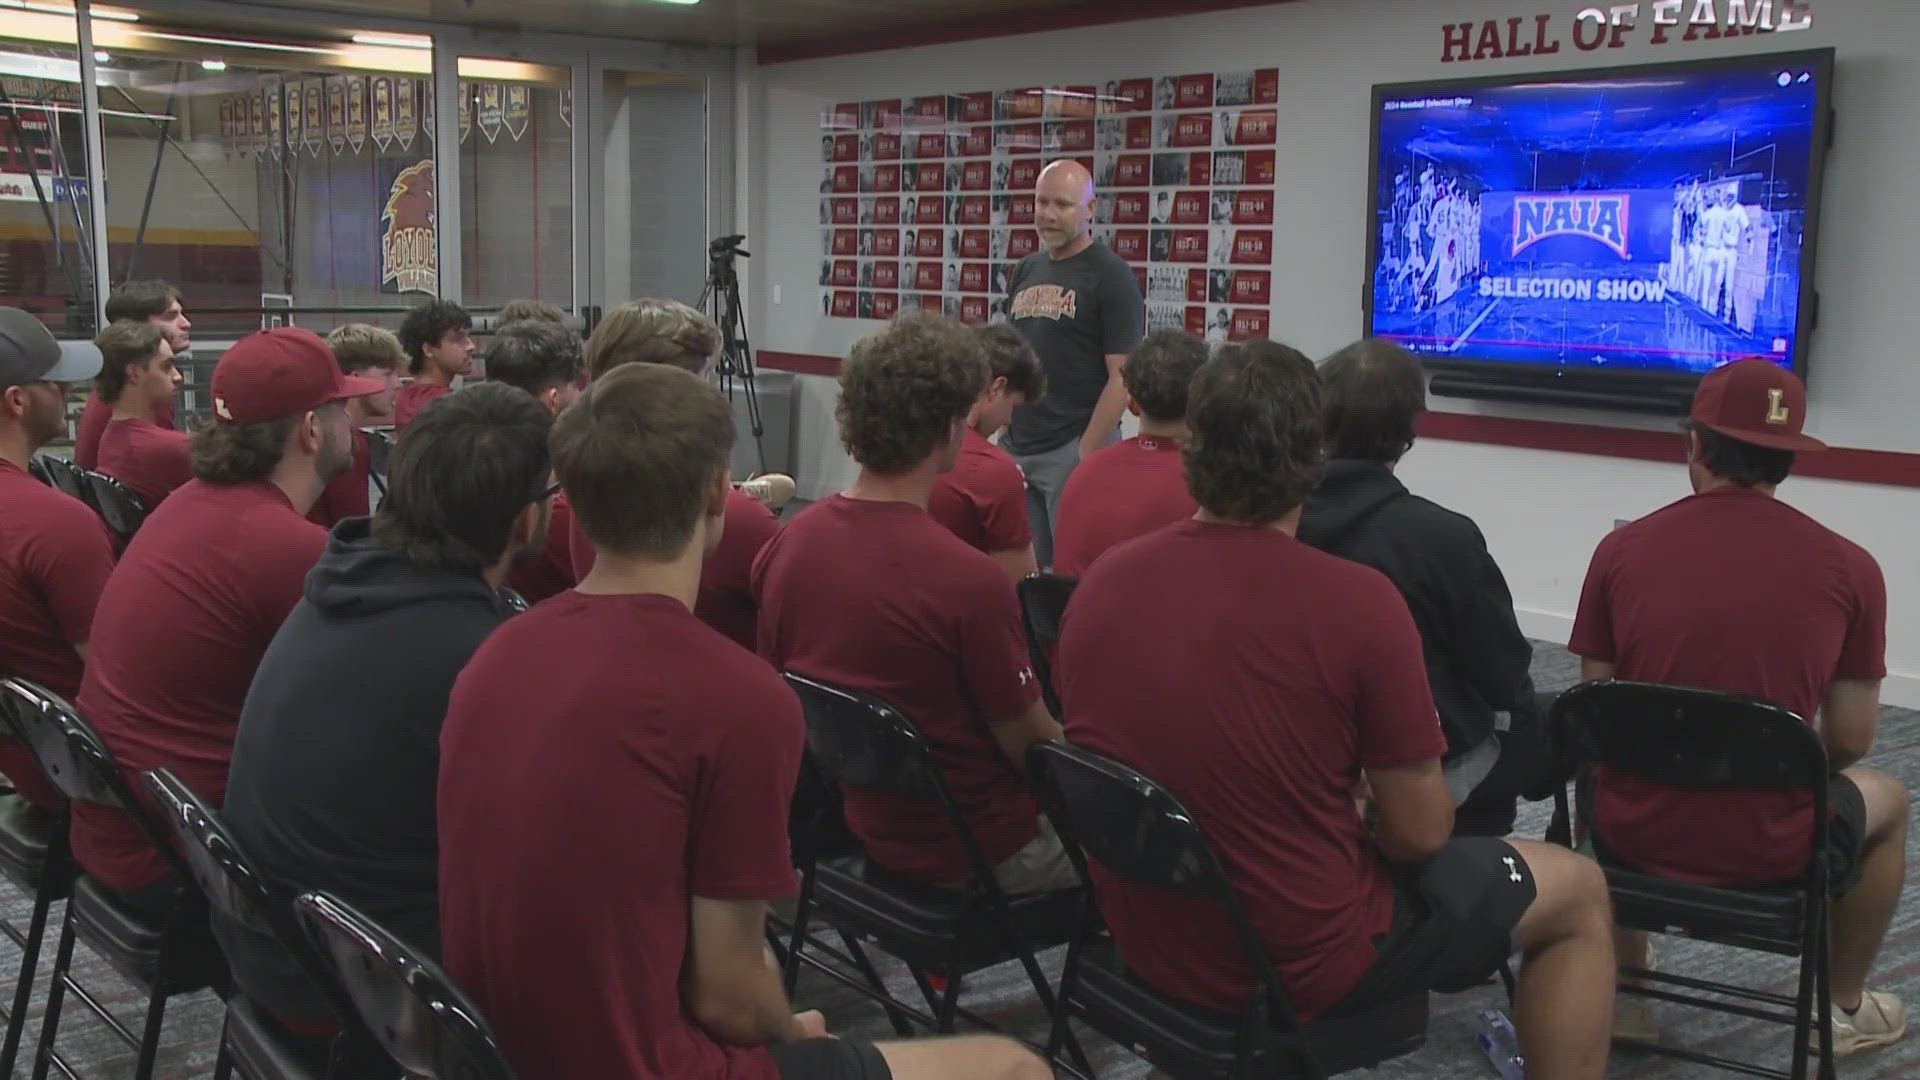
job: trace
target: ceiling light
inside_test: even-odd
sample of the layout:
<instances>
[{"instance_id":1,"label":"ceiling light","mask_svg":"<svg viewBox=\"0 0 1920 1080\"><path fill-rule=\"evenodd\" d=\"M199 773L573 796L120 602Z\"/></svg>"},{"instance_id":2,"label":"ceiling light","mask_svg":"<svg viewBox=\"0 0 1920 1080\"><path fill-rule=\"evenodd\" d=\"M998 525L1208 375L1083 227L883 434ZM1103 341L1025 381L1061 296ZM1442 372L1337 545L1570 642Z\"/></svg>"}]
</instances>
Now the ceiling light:
<instances>
[{"instance_id":1,"label":"ceiling light","mask_svg":"<svg viewBox=\"0 0 1920 1080\"><path fill-rule=\"evenodd\" d=\"M675 5L690 6L699 3L699 0L654 0L654 2Z\"/></svg>"},{"instance_id":2,"label":"ceiling light","mask_svg":"<svg viewBox=\"0 0 1920 1080\"><path fill-rule=\"evenodd\" d=\"M95 51L93 54L94 61L98 64L105 64L110 62L111 58L110 54L104 51Z\"/></svg>"},{"instance_id":3,"label":"ceiling light","mask_svg":"<svg viewBox=\"0 0 1920 1080\"><path fill-rule=\"evenodd\" d=\"M228 65L224 60L214 59L206 59L199 62L200 66L203 70L211 72L217 72L226 70Z\"/></svg>"},{"instance_id":4,"label":"ceiling light","mask_svg":"<svg viewBox=\"0 0 1920 1080\"><path fill-rule=\"evenodd\" d=\"M54 3L47 0L0 0L0 7L34 11L72 17L76 11L71 4ZM139 14L126 9L102 6L93 6L90 11L93 18L115 21L134 22L139 20Z\"/></svg>"},{"instance_id":5,"label":"ceiling light","mask_svg":"<svg viewBox=\"0 0 1920 1080\"><path fill-rule=\"evenodd\" d=\"M351 35L351 40L356 44L418 49L432 49L432 39L426 36L415 35L357 32Z\"/></svg>"}]
</instances>

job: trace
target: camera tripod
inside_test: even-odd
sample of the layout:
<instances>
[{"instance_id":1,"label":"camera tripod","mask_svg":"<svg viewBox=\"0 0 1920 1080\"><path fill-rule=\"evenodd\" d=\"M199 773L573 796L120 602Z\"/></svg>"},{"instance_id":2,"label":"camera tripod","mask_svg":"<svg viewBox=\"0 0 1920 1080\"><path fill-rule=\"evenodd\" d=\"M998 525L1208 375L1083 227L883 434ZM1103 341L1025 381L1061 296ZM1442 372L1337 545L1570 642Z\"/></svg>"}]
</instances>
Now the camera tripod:
<instances>
[{"instance_id":1,"label":"camera tripod","mask_svg":"<svg viewBox=\"0 0 1920 1080\"><path fill-rule=\"evenodd\" d=\"M731 400L737 379L744 393L749 427L754 441L759 473L767 472L763 423L755 379L756 370L743 307L740 300L736 257L749 258L751 253L740 247L744 233L714 239L709 246L709 263L706 280L696 307L711 317L722 334L722 350L717 366L722 388Z\"/></svg>"}]
</instances>

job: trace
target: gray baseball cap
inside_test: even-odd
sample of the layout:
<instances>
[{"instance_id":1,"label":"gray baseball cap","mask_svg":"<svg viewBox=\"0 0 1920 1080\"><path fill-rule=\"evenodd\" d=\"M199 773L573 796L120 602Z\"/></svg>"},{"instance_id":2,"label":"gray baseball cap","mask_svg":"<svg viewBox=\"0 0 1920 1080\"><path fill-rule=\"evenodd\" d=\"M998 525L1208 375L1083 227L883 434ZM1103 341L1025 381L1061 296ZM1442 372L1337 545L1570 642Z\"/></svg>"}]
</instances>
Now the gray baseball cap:
<instances>
[{"instance_id":1,"label":"gray baseball cap","mask_svg":"<svg viewBox=\"0 0 1920 1080\"><path fill-rule=\"evenodd\" d=\"M72 383L90 379L99 373L103 362L100 350L91 341L58 341L37 317L18 308L0 307L0 387L40 381Z\"/></svg>"}]
</instances>

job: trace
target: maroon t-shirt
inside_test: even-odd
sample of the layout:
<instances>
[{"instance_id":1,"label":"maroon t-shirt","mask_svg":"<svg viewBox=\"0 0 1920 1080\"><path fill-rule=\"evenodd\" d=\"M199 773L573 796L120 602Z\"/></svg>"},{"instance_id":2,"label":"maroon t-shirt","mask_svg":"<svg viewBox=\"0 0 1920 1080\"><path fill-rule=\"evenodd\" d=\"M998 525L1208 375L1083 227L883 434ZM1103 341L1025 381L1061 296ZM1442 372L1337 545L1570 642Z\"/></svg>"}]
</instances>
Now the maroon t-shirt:
<instances>
[{"instance_id":1,"label":"maroon t-shirt","mask_svg":"<svg viewBox=\"0 0 1920 1080\"><path fill-rule=\"evenodd\" d=\"M598 596L569 591L504 624L481 646L455 683L441 735L437 809L442 943L445 965L483 1010L514 1068L523 1076L679 1080L775 1080L767 1050L722 1044L692 1021L679 993L689 951L690 898L775 901L795 894L786 822L805 736L796 697L767 665L704 625L676 600L660 595Z\"/></svg>"},{"instance_id":2,"label":"maroon t-shirt","mask_svg":"<svg viewBox=\"0 0 1920 1080\"><path fill-rule=\"evenodd\" d=\"M1116 545L1194 515L1198 509L1185 483L1179 441L1143 434L1106 447L1087 457L1073 470L1062 493L1054 530L1053 571L1068 575L1082 575L1100 555Z\"/></svg>"},{"instance_id":3,"label":"maroon t-shirt","mask_svg":"<svg viewBox=\"0 0 1920 1080\"><path fill-rule=\"evenodd\" d=\"M90 641L96 605L113 566L112 543L99 517L84 504L45 485L9 461L0 459L0 677L19 677L38 684L70 701L78 694L84 665L73 644ZM31 751L11 738L0 737L0 769L23 795L38 806L57 806L59 794L40 773Z\"/></svg>"},{"instance_id":4,"label":"maroon t-shirt","mask_svg":"<svg viewBox=\"0 0 1920 1080\"><path fill-rule=\"evenodd\" d=\"M356 429L351 436L352 460L349 468L326 485L307 516L308 520L327 529L347 518L368 516L371 511L370 481L371 457L365 433Z\"/></svg>"},{"instance_id":5,"label":"maroon t-shirt","mask_svg":"<svg viewBox=\"0 0 1920 1080\"><path fill-rule=\"evenodd\" d=\"M394 408L391 422L396 436L419 411L432 401L451 392L447 385L413 382L396 390Z\"/></svg>"},{"instance_id":6,"label":"maroon t-shirt","mask_svg":"<svg viewBox=\"0 0 1920 1080\"><path fill-rule=\"evenodd\" d=\"M1880 569L1868 552L1777 499L1745 488L1725 487L1678 501L1606 536L1594 552L1568 648L1581 657L1613 663L1619 679L1696 687L1766 698L1813 722L1834 680L1878 681L1885 676L1886 592ZM1651 872L1699 884L1764 884L1796 879L1807 866L1811 799L1778 792L1674 789L1598 770L1595 788L1596 832L1609 853Z\"/></svg>"},{"instance_id":7,"label":"maroon t-shirt","mask_svg":"<svg viewBox=\"0 0 1920 1080\"><path fill-rule=\"evenodd\" d=\"M728 493L721 542L704 559L695 615L749 651L755 649L758 606L752 586L752 570L758 554L781 529L781 522L763 503L737 488ZM570 551L576 582L584 578L594 565L595 554L590 542L569 516Z\"/></svg>"},{"instance_id":8,"label":"maroon t-shirt","mask_svg":"<svg viewBox=\"0 0 1920 1080\"><path fill-rule=\"evenodd\" d=\"M1033 541L1027 514L1025 478L1012 456L970 427L965 430L960 456L954 468L940 477L929 499L928 513L970 546L987 553L1024 549Z\"/></svg>"},{"instance_id":9,"label":"maroon t-shirt","mask_svg":"<svg viewBox=\"0 0 1920 1080\"><path fill-rule=\"evenodd\" d=\"M112 418L112 406L102 401L96 391L89 391L75 433L74 463L85 469L97 469L99 464L99 444ZM156 409L153 418L155 425L170 430L175 427L174 405L170 401Z\"/></svg>"},{"instance_id":10,"label":"maroon t-shirt","mask_svg":"<svg viewBox=\"0 0 1920 1080\"><path fill-rule=\"evenodd\" d=\"M107 427L99 442L97 471L124 483L140 496L150 513L175 489L192 479L189 434L160 427L148 419L115 419Z\"/></svg>"},{"instance_id":11,"label":"maroon t-shirt","mask_svg":"<svg viewBox=\"0 0 1920 1080\"><path fill-rule=\"evenodd\" d=\"M1372 939L1391 925L1393 899L1387 867L1355 811L1352 793L1362 771L1437 760L1447 747L1429 691L1417 629L1400 594L1380 572L1314 550L1280 531L1187 521L1172 525L1108 551L1081 579L1065 618L1056 674L1068 741L1132 766L1168 788L1194 816L1218 855L1299 1014L1314 1018L1349 993L1377 957ZM1253 980L1226 920L1211 902L1121 881L1096 870L1104 914L1126 963L1152 986L1193 1004L1228 1011L1243 1010Z\"/></svg>"},{"instance_id":12,"label":"maroon t-shirt","mask_svg":"<svg viewBox=\"0 0 1920 1080\"><path fill-rule=\"evenodd\" d=\"M217 807L223 802L235 728L259 659L302 593L305 578L325 546L326 532L297 514L281 489L266 481L222 486L195 480L180 488L147 520L124 552L100 599L78 707L109 746L137 792L142 771L164 766ZM125 891L165 877L166 864L127 815L99 804L76 803L73 813L73 851L83 868L111 888Z\"/></svg>"},{"instance_id":13,"label":"maroon t-shirt","mask_svg":"<svg viewBox=\"0 0 1920 1080\"><path fill-rule=\"evenodd\" d=\"M901 710L927 740L944 778L990 864L1002 861L1038 836L1038 812L1023 777L992 736L989 724L1018 717L1038 699L1013 587L994 559L965 545L914 504L833 496L804 509L762 552L753 574L760 603L759 652L779 669L875 696ZM939 882L964 881L972 868L943 811L933 802L849 788L844 792L846 820L875 862L898 874Z\"/></svg>"},{"instance_id":14,"label":"maroon t-shirt","mask_svg":"<svg viewBox=\"0 0 1920 1080\"><path fill-rule=\"evenodd\" d=\"M544 547L515 562L505 582L531 604L539 602L568 589L577 583L570 547L574 531L572 514L564 493L556 494L552 504Z\"/></svg>"}]
</instances>

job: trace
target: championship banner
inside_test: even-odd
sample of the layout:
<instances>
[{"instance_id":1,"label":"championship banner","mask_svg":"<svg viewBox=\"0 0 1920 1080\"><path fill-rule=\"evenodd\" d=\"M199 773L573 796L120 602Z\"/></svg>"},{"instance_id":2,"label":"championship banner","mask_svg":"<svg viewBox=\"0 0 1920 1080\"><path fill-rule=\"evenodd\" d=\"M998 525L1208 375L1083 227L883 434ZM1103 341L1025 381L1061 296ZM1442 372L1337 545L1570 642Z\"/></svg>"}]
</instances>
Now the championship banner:
<instances>
[{"instance_id":1,"label":"championship banner","mask_svg":"<svg viewBox=\"0 0 1920 1080\"><path fill-rule=\"evenodd\" d=\"M430 159L415 161L380 159L378 179L386 197L381 216L381 293L438 293L434 162Z\"/></svg>"},{"instance_id":2,"label":"championship banner","mask_svg":"<svg viewBox=\"0 0 1920 1080\"><path fill-rule=\"evenodd\" d=\"M417 80L410 78L399 78L395 80L394 121L395 138L402 150L409 150L417 133L416 106L419 87Z\"/></svg>"},{"instance_id":3,"label":"championship banner","mask_svg":"<svg viewBox=\"0 0 1920 1080\"><path fill-rule=\"evenodd\" d=\"M489 143L495 142L504 122L503 111L503 86L498 83L487 82L479 84L476 124Z\"/></svg>"},{"instance_id":4,"label":"championship banner","mask_svg":"<svg viewBox=\"0 0 1920 1080\"><path fill-rule=\"evenodd\" d=\"M262 91L249 94L243 99L249 113L246 144L252 154L257 157L266 152L268 135L266 92Z\"/></svg>"},{"instance_id":5,"label":"championship banner","mask_svg":"<svg viewBox=\"0 0 1920 1080\"><path fill-rule=\"evenodd\" d=\"M530 88L523 84L513 84L505 87L505 100L503 110L503 121L508 132L515 141L520 141L528 130L531 110L530 95Z\"/></svg>"},{"instance_id":6,"label":"championship banner","mask_svg":"<svg viewBox=\"0 0 1920 1080\"><path fill-rule=\"evenodd\" d=\"M301 84L290 81L281 85L285 101L284 124L283 130L285 134L284 144L290 155L297 156L301 146L303 135L304 114L301 97Z\"/></svg>"},{"instance_id":7,"label":"championship banner","mask_svg":"<svg viewBox=\"0 0 1920 1080\"><path fill-rule=\"evenodd\" d=\"M560 93L559 106L560 117L565 125L570 129L573 123L573 93L571 88L563 88Z\"/></svg>"},{"instance_id":8,"label":"championship banner","mask_svg":"<svg viewBox=\"0 0 1920 1080\"><path fill-rule=\"evenodd\" d=\"M234 149L233 126L233 103L231 97L222 97L219 106L220 138L223 156L231 157Z\"/></svg>"},{"instance_id":9,"label":"championship banner","mask_svg":"<svg viewBox=\"0 0 1920 1080\"><path fill-rule=\"evenodd\" d=\"M343 153L346 145L346 81L340 77L331 77L326 80L327 126L328 141L334 154L339 155Z\"/></svg>"},{"instance_id":10,"label":"championship banner","mask_svg":"<svg viewBox=\"0 0 1920 1080\"><path fill-rule=\"evenodd\" d=\"M374 77L371 85L373 117L371 127L373 141L381 152L386 151L394 138L393 100L394 96L394 77L382 75Z\"/></svg>"},{"instance_id":11,"label":"championship banner","mask_svg":"<svg viewBox=\"0 0 1920 1080\"><path fill-rule=\"evenodd\" d=\"M368 81L366 76L356 75L347 79L346 132L347 140L356 154L363 148L368 134Z\"/></svg>"},{"instance_id":12,"label":"championship banner","mask_svg":"<svg viewBox=\"0 0 1920 1080\"><path fill-rule=\"evenodd\" d=\"M474 85L461 81L458 85L458 131L460 144L464 144L468 138L472 125Z\"/></svg>"},{"instance_id":13,"label":"championship banner","mask_svg":"<svg viewBox=\"0 0 1920 1080\"><path fill-rule=\"evenodd\" d=\"M420 101L420 110L422 118L422 129L430 141L437 141L435 98L434 86L431 80L426 80L421 84Z\"/></svg>"},{"instance_id":14,"label":"championship banner","mask_svg":"<svg viewBox=\"0 0 1920 1080\"><path fill-rule=\"evenodd\" d=\"M283 86L276 82L267 87L263 93L266 99L267 132L268 150L276 159L282 156L285 148L283 117Z\"/></svg>"},{"instance_id":15,"label":"championship banner","mask_svg":"<svg viewBox=\"0 0 1920 1080\"><path fill-rule=\"evenodd\" d=\"M322 114L323 84L319 79L306 80L301 88L303 109L303 135L302 144L312 156L318 157L324 141Z\"/></svg>"}]
</instances>

